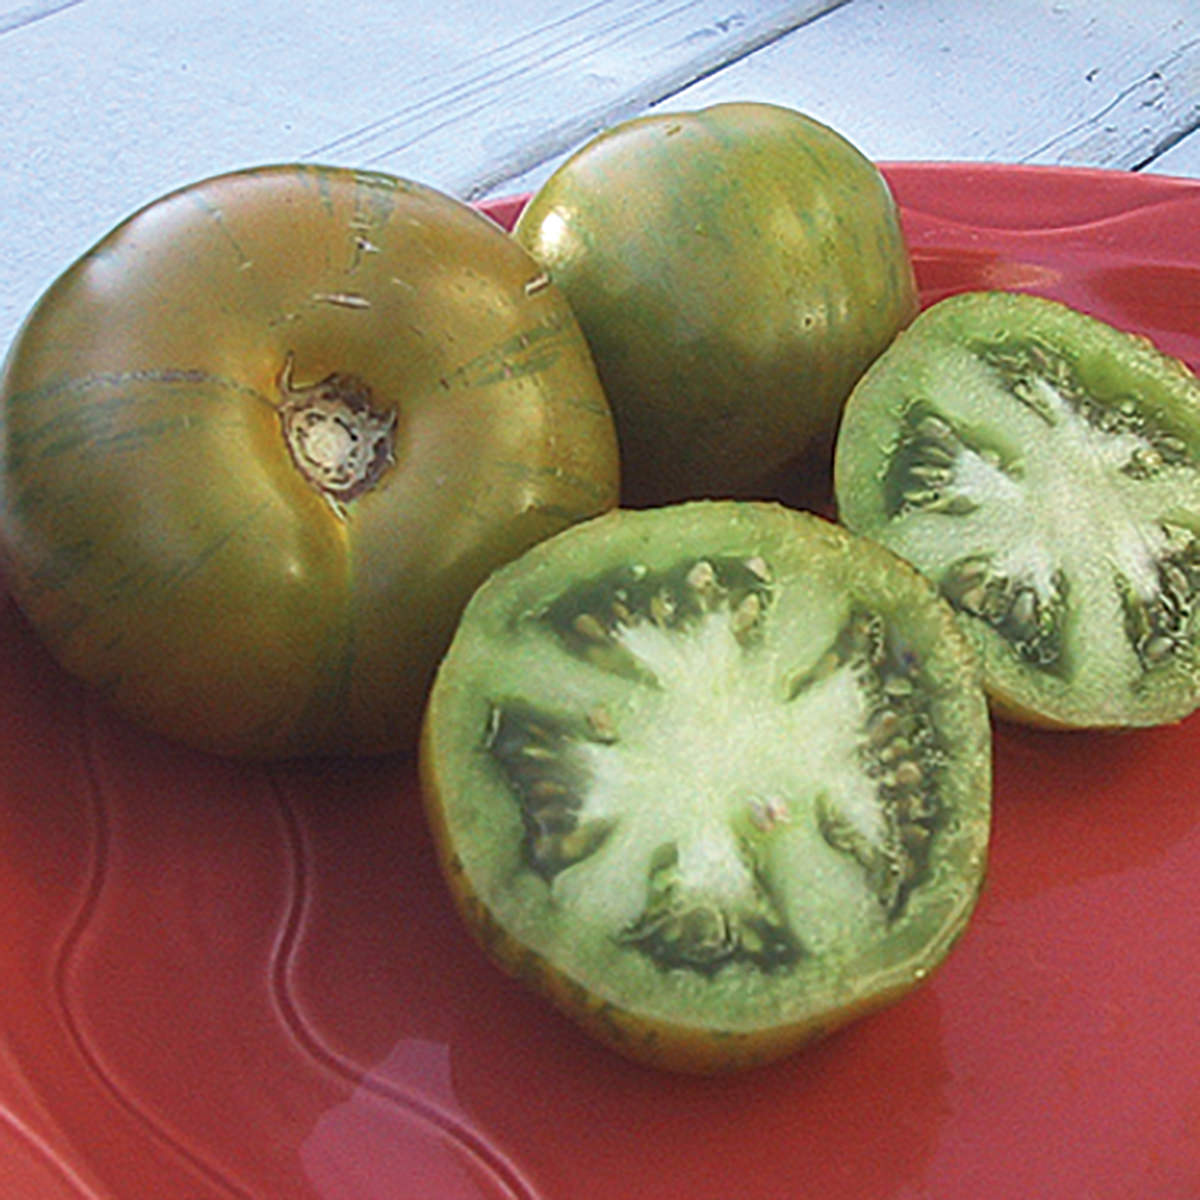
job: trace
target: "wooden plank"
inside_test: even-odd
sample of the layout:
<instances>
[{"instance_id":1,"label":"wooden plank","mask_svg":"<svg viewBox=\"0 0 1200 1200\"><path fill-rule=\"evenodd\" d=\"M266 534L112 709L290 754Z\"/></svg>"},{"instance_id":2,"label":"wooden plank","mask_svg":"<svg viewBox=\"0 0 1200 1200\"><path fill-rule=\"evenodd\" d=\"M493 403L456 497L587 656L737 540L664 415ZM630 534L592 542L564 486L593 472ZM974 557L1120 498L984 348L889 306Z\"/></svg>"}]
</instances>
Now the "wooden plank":
<instances>
[{"instance_id":1,"label":"wooden plank","mask_svg":"<svg viewBox=\"0 0 1200 1200\"><path fill-rule=\"evenodd\" d=\"M1195 57L1200 38L1200 7L1187 0L1141 0L1136 4L1082 0L983 0L954 7L920 0L878 0L850 5L674 98L692 104L757 93L803 108L845 132L874 157L898 159L970 159L1131 167L1196 120L1200 87Z\"/></svg>"},{"instance_id":2,"label":"wooden plank","mask_svg":"<svg viewBox=\"0 0 1200 1200\"><path fill-rule=\"evenodd\" d=\"M1099 109L1035 150L1027 161L1141 170L1200 125L1200 39L1187 43L1159 61L1150 62Z\"/></svg>"},{"instance_id":3,"label":"wooden plank","mask_svg":"<svg viewBox=\"0 0 1200 1200\"><path fill-rule=\"evenodd\" d=\"M191 5L179 0L93 0L66 8L52 0L6 10L22 23L0 40L0 111L21 116L8 124L0 167L0 203L10 235L0 262L0 352L7 345L19 319L54 275L122 216L170 188L225 169L267 161L318 160L390 170L462 195L471 195L745 54L848 0L507 0L503 4L442 0L435 6L340 0L338 4L297 6L289 0L209 0Z\"/></svg>"},{"instance_id":4,"label":"wooden plank","mask_svg":"<svg viewBox=\"0 0 1200 1200\"><path fill-rule=\"evenodd\" d=\"M1138 168L1200 123L1200 7L1189 0L1140 0L1135 4L1089 0L974 0L956 5L925 0L858 0L677 94L663 107L694 107L732 99L762 99L792 105L834 126L875 160L982 160L1050 163ZM510 190L526 190L544 178L551 163L508 182ZM1198 174L1196 157L1176 160Z\"/></svg>"},{"instance_id":5,"label":"wooden plank","mask_svg":"<svg viewBox=\"0 0 1200 1200\"><path fill-rule=\"evenodd\" d=\"M403 174L418 160L428 176L456 194L472 199L606 126L639 111L789 33L848 0L753 0L736 8L709 0L603 0L490 46L443 73L432 90L425 79L399 93L391 110L309 152L309 157L343 157Z\"/></svg>"}]
</instances>

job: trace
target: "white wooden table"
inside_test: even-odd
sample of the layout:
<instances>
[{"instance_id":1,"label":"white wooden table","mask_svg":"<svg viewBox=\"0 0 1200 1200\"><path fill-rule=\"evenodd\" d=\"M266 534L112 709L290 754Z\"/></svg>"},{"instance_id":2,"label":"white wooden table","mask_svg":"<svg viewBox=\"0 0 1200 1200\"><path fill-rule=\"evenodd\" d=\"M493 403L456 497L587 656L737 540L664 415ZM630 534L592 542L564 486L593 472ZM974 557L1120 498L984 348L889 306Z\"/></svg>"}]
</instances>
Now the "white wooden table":
<instances>
[{"instance_id":1,"label":"white wooden table","mask_svg":"<svg viewBox=\"0 0 1200 1200\"><path fill-rule=\"evenodd\" d=\"M686 108L725 99L762 99L792 105L832 125L876 160L982 160L1083 165L1200 176L1200 6L1193 0L782 0L438 0L307 0L0 0L0 214L0 352L5 351L24 313L56 274L125 214L174 186L228 169L269 161L302 160L375 167L472 199L531 189L570 150L606 125L653 108Z\"/></svg>"}]
</instances>

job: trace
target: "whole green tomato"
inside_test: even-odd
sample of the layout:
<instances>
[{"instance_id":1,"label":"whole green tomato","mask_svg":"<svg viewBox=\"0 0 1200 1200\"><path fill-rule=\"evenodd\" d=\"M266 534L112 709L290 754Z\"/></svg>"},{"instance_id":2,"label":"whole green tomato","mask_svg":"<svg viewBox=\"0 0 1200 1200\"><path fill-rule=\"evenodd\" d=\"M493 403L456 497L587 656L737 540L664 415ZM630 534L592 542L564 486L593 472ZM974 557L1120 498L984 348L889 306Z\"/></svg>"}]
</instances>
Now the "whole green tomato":
<instances>
[{"instance_id":1,"label":"whole green tomato","mask_svg":"<svg viewBox=\"0 0 1200 1200\"><path fill-rule=\"evenodd\" d=\"M688 113L651 115L618 125L584 145L546 181L519 218L515 233L568 296L591 347L616 420L621 447L623 500L648 505L687 497L761 494L766 480L794 459L829 454L841 406L856 380L918 310L915 281L893 198L880 172L839 134L791 109L759 103L731 103Z\"/></svg>"},{"instance_id":2,"label":"whole green tomato","mask_svg":"<svg viewBox=\"0 0 1200 1200\"><path fill-rule=\"evenodd\" d=\"M612 420L584 339L566 302L527 253L486 217L435 190L380 174L286 164L236 172L178 190L130 217L64 273L38 302L11 349L0 385L0 548L12 594L60 662L138 721L171 737L211 751L255 758L412 749L431 676L471 592L494 568L564 526L613 506L617 495L617 449Z\"/></svg>"}]
</instances>

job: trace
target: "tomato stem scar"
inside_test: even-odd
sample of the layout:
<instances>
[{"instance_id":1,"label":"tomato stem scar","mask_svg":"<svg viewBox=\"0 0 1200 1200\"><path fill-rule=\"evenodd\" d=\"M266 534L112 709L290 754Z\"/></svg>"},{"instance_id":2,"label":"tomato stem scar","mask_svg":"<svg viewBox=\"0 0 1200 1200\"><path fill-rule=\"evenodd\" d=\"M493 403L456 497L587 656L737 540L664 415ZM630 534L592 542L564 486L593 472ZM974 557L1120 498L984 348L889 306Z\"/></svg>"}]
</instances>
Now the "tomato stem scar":
<instances>
[{"instance_id":1,"label":"tomato stem scar","mask_svg":"<svg viewBox=\"0 0 1200 1200\"><path fill-rule=\"evenodd\" d=\"M294 464L307 481L335 505L349 502L373 487L394 460L396 412L381 412L373 407L370 387L354 375L334 373L314 384L297 386L293 383L294 355L289 352L277 379L283 402L279 408L282 432Z\"/></svg>"}]
</instances>

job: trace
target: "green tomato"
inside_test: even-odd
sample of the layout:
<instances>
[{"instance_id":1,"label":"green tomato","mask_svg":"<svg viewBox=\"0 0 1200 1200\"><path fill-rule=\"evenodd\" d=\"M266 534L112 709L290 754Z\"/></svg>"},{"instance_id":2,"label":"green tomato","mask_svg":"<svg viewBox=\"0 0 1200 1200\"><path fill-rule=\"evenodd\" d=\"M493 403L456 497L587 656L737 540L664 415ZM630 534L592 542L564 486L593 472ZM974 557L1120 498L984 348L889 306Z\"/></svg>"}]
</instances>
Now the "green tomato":
<instances>
[{"instance_id":1,"label":"green tomato","mask_svg":"<svg viewBox=\"0 0 1200 1200\"><path fill-rule=\"evenodd\" d=\"M999 714L1057 728L1145 726L1180 720L1200 705L1200 383L1184 365L1158 351L1149 341L1050 300L1016 293L984 292L954 296L925 311L868 372L847 403L837 445L836 479L839 516L850 528L887 546L926 573L953 606L982 658L987 686Z\"/></svg>"},{"instance_id":2,"label":"green tomato","mask_svg":"<svg viewBox=\"0 0 1200 1200\"><path fill-rule=\"evenodd\" d=\"M916 571L880 547L816 516L763 502L703 501L638 511L619 510L567 529L495 573L469 603L430 695L420 767L430 821L448 884L466 922L492 956L617 1051L658 1066L689 1072L727 1071L774 1059L918 987L944 958L967 924L983 878L991 818L990 726L976 658L948 606Z\"/></svg>"},{"instance_id":3,"label":"green tomato","mask_svg":"<svg viewBox=\"0 0 1200 1200\"><path fill-rule=\"evenodd\" d=\"M552 175L521 214L514 233L566 293L588 339L616 419L622 454L623 499L633 506L691 497L762 494L769 478L800 457L827 458L842 403L859 376L918 310L915 280L892 196L880 172L839 134L795 111L766 104L736 102L689 113L652 115L617 126L585 145Z\"/></svg>"},{"instance_id":4,"label":"green tomato","mask_svg":"<svg viewBox=\"0 0 1200 1200\"><path fill-rule=\"evenodd\" d=\"M140 723L207 750L250 756L382 752L412 747L431 675L470 593L493 568L564 526L612 506L617 495L617 441L587 347L567 304L532 259L491 221L450 197L388 176L309 166L280 166L235 173L181 189L133 215L66 271L43 296L15 341L0 384L0 544L7 584L60 662Z\"/></svg>"}]
</instances>

